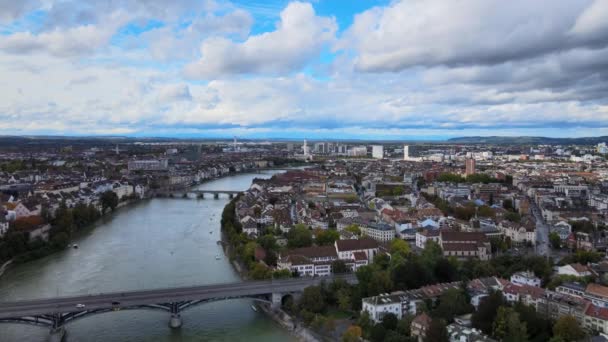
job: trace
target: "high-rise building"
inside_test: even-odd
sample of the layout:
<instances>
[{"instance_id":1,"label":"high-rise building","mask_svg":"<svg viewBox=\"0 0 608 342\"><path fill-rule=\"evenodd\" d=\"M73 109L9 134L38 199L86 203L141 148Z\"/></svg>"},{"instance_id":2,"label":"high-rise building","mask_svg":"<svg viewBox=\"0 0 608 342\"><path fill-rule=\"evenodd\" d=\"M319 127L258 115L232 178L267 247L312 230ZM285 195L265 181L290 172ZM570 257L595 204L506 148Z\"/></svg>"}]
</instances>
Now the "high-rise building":
<instances>
[{"instance_id":1,"label":"high-rise building","mask_svg":"<svg viewBox=\"0 0 608 342\"><path fill-rule=\"evenodd\" d=\"M376 159L381 159L384 157L383 146L381 145L373 145L372 148L372 157Z\"/></svg>"},{"instance_id":2,"label":"high-rise building","mask_svg":"<svg viewBox=\"0 0 608 342\"><path fill-rule=\"evenodd\" d=\"M467 159L466 158L465 167L465 175L467 176L472 175L476 173L476 163L475 159L471 158Z\"/></svg>"},{"instance_id":3,"label":"high-rise building","mask_svg":"<svg viewBox=\"0 0 608 342\"><path fill-rule=\"evenodd\" d=\"M409 160L409 147L408 145L404 145L403 151L404 155L404 160Z\"/></svg>"}]
</instances>

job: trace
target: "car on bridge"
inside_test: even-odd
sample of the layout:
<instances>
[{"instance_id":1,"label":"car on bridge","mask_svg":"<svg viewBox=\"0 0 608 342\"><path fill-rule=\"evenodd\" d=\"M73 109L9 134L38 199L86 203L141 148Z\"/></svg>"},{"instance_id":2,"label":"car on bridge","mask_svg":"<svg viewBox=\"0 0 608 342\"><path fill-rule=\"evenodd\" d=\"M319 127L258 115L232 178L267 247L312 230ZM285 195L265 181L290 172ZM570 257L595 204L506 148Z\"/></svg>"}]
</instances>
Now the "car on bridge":
<instances>
[{"instance_id":1,"label":"car on bridge","mask_svg":"<svg viewBox=\"0 0 608 342\"><path fill-rule=\"evenodd\" d=\"M76 304L76 308L83 309L81 308L85 308L85 304Z\"/></svg>"}]
</instances>

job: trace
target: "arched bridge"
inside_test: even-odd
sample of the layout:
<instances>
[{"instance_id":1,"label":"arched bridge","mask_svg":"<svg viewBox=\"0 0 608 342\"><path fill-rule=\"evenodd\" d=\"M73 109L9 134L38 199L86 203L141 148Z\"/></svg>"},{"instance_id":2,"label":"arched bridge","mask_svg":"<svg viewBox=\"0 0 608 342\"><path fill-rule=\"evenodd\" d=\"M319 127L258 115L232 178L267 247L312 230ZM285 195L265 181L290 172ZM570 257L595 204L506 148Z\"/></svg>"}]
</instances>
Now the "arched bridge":
<instances>
[{"instance_id":1,"label":"arched bridge","mask_svg":"<svg viewBox=\"0 0 608 342\"><path fill-rule=\"evenodd\" d=\"M185 197L194 198L205 198L205 194L206 195L212 196L217 199L220 194L228 195L229 198L233 198L237 195L243 193L243 191L233 190L183 190L185 191L180 191L158 192L159 196L160 195L177 198Z\"/></svg>"},{"instance_id":2,"label":"arched bridge","mask_svg":"<svg viewBox=\"0 0 608 342\"><path fill-rule=\"evenodd\" d=\"M18 323L45 326L51 328L51 338L57 340L61 340L65 334L64 325L74 320L92 315L111 311L141 309L162 310L171 314L170 325L173 329L181 326L180 313L192 306L213 301L238 298L249 298L269 303L274 307L280 306L284 295L298 293L308 286L317 285L323 281L330 282L337 279L341 279L353 285L357 281L355 275L343 275L341 276L319 277L312 278L308 277L280 280L256 281L162 289L84 295L33 300L26 300L0 303L0 323Z\"/></svg>"}]
</instances>

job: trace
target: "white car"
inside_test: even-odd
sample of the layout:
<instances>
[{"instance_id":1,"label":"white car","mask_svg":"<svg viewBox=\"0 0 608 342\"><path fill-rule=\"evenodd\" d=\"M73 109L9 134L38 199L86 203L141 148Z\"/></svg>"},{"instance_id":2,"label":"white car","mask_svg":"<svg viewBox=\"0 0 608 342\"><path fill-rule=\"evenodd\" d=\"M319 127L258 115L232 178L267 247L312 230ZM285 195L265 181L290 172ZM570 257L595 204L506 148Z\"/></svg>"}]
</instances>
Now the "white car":
<instances>
[{"instance_id":1,"label":"white car","mask_svg":"<svg viewBox=\"0 0 608 342\"><path fill-rule=\"evenodd\" d=\"M83 304L76 304L76 308L85 308L85 305Z\"/></svg>"}]
</instances>

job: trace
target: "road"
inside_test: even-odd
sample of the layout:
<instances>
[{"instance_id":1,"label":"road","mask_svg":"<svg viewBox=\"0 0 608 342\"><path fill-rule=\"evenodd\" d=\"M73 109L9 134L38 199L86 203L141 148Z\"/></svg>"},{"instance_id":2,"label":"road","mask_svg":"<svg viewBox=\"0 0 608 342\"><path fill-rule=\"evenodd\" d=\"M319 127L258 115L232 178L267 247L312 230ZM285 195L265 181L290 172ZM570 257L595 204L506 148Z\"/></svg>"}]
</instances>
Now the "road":
<instances>
[{"instance_id":1,"label":"road","mask_svg":"<svg viewBox=\"0 0 608 342\"><path fill-rule=\"evenodd\" d=\"M331 281L335 279L343 279L351 283L357 282L354 275L308 278L301 278L281 280L257 281L176 288L99 294L68 297L63 297L0 303L0 319L61 313L76 312L87 310L112 309L112 302L119 302L121 307L126 307L140 305L150 305L186 301L263 295L273 293L284 293L302 291L305 287L318 284L322 281ZM85 308L78 308L77 304L84 304Z\"/></svg>"},{"instance_id":2,"label":"road","mask_svg":"<svg viewBox=\"0 0 608 342\"><path fill-rule=\"evenodd\" d=\"M536 224L536 237L537 241L536 248L536 254L545 256L549 257L551 253L549 242L549 227L543 219L541 211L533 200L529 199L531 206L531 211L535 218Z\"/></svg>"}]
</instances>

